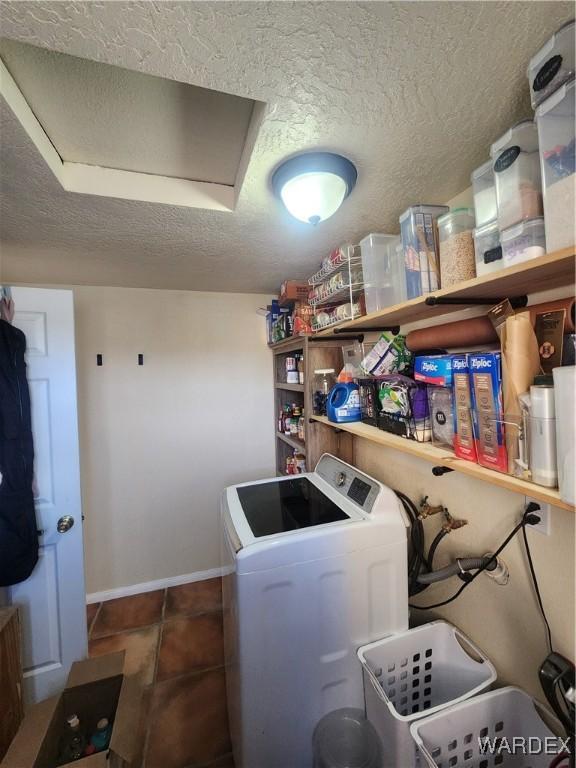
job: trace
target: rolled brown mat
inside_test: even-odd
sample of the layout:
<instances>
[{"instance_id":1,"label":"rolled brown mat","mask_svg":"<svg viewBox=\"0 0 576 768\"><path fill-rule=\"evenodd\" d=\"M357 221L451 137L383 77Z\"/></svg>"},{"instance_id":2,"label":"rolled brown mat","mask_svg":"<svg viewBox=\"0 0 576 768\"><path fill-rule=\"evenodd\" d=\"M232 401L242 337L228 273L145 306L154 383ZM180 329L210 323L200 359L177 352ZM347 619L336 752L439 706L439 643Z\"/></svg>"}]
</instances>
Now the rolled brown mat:
<instances>
[{"instance_id":1,"label":"rolled brown mat","mask_svg":"<svg viewBox=\"0 0 576 768\"><path fill-rule=\"evenodd\" d=\"M488 317L483 316L416 330L408 333L406 339L406 347L413 352L438 348L446 348L473 347L498 342L498 337L491 322Z\"/></svg>"},{"instance_id":2,"label":"rolled brown mat","mask_svg":"<svg viewBox=\"0 0 576 768\"><path fill-rule=\"evenodd\" d=\"M528 307L529 312L530 310L532 324L535 324L536 315L549 312L565 309L566 311L564 333L574 333L575 329L575 305L576 303L574 298L565 298Z\"/></svg>"}]
</instances>

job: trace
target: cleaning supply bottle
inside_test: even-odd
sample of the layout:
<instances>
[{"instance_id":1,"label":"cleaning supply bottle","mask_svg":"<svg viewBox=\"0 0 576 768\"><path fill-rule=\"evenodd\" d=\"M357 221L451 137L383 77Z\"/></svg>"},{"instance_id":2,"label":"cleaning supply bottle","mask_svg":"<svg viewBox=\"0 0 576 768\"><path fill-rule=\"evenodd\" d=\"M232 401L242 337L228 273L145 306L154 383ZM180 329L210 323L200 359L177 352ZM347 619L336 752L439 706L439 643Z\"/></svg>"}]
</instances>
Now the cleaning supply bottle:
<instances>
[{"instance_id":1,"label":"cleaning supply bottle","mask_svg":"<svg viewBox=\"0 0 576 768\"><path fill-rule=\"evenodd\" d=\"M97 722L96 730L92 735L90 741L96 752L98 752L106 750L110 741L112 728L111 724L107 718L102 718Z\"/></svg>"},{"instance_id":2,"label":"cleaning supply bottle","mask_svg":"<svg viewBox=\"0 0 576 768\"><path fill-rule=\"evenodd\" d=\"M326 406L328 419L333 422L338 423L361 421L361 411L358 385L352 382L345 383L337 383L329 393Z\"/></svg>"},{"instance_id":3,"label":"cleaning supply bottle","mask_svg":"<svg viewBox=\"0 0 576 768\"><path fill-rule=\"evenodd\" d=\"M64 733L61 740L59 753L58 764L63 765L79 759L83 756L86 745L86 740L82 730L79 718L75 713L67 717Z\"/></svg>"}]
</instances>

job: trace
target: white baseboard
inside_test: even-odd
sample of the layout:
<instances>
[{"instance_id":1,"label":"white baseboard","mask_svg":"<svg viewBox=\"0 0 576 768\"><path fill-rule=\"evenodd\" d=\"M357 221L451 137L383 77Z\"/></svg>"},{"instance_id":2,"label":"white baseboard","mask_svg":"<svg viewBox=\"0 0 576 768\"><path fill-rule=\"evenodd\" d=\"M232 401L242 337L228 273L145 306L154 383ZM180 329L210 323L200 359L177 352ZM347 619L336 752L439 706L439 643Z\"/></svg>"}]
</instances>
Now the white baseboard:
<instances>
[{"instance_id":1,"label":"white baseboard","mask_svg":"<svg viewBox=\"0 0 576 768\"><path fill-rule=\"evenodd\" d=\"M223 575L223 568L215 568L208 570L147 582L87 594L86 601L88 604L97 603L112 599L150 592L169 587L220 577Z\"/></svg>"}]
</instances>

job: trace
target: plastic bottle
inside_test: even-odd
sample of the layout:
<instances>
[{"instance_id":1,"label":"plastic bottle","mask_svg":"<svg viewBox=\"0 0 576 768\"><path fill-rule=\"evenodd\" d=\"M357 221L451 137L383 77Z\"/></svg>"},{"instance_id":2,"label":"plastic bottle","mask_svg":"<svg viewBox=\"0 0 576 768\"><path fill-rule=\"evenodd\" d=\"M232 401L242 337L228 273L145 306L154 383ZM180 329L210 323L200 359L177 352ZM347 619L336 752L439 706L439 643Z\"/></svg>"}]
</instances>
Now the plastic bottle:
<instances>
[{"instance_id":1,"label":"plastic bottle","mask_svg":"<svg viewBox=\"0 0 576 768\"><path fill-rule=\"evenodd\" d=\"M284 434L289 436L291 431L292 407L287 404L284 409L284 421L283 430Z\"/></svg>"},{"instance_id":2,"label":"plastic bottle","mask_svg":"<svg viewBox=\"0 0 576 768\"><path fill-rule=\"evenodd\" d=\"M86 740L82 730L79 718L75 713L67 717L65 728L60 747L58 764L61 765L80 759L83 755L86 747Z\"/></svg>"},{"instance_id":3,"label":"plastic bottle","mask_svg":"<svg viewBox=\"0 0 576 768\"><path fill-rule=\"evenodd\" d=\"M111 736L112 727L107 718L103 718L98 721L96 730L92 735L90 741L91 745L94 747L96 752L102 751L106 750L109 744Z\"/></svg>"}]
</instances>

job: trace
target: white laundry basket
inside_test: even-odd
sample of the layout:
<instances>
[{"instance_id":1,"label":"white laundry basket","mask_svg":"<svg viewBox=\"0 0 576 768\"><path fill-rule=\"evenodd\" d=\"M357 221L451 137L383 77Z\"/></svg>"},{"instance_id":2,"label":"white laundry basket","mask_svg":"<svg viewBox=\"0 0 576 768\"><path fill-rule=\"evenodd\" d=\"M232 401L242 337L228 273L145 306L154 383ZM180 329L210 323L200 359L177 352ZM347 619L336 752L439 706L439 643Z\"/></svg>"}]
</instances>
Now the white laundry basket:
<instances>
[{"instance_id":1,"label":"white laundry basket","mask_svg":"<svg viewBox=\"0 0 576 768\"><path fill-rule=\"evenodd\" d=\"M557 753L562 750L562 741L556 737L562 732L562 725L551 713L522 690L514 687L508 687L488 692L413 723L410 730L428 765L432 768L489 768L501 765L505 768L548 768Z\"/></svg>"},{"instance_id":2,"label":"white laundry basket","mask_svg":"<svg viewBox=\"0 0 576 768\"><path fill-rule=\"evenodd\" d=\"M455 627L445 621L436 621L364 646L357 651L363 668L367 718L374 726L382 741L383 753L383 768L410 768L423 764L410 732L410 724L415 721L450 705L464 700L489 688L496 678L496 672L492 664L472 642Z\"/></svg>"}]
</instances>

